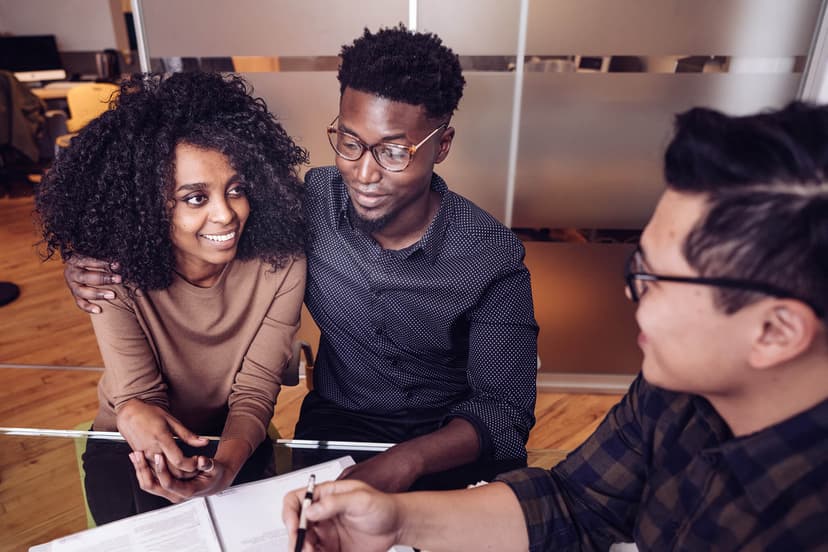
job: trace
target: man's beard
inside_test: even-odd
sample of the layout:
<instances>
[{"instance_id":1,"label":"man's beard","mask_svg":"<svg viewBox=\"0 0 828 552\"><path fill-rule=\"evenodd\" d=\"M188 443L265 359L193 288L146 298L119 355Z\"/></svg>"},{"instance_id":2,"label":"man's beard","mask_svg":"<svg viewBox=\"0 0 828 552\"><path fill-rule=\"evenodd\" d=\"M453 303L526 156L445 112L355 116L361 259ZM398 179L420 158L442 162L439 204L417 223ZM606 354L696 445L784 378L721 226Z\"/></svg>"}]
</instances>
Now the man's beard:
<instances>
[{"instance_id":1,"label":"man's beard","mask_svg":"<svg viewBox=\"0 0 828 552\"><path fill-rule=\"evenodd\" d=\"M348 202L348 212L351 223L354 228L368 235L370 235L383 229L390 221L393 216L393 213L389 213L376 219L367 219L360 216L356 211L352 203Z\"/></svg>"}]
</instances>

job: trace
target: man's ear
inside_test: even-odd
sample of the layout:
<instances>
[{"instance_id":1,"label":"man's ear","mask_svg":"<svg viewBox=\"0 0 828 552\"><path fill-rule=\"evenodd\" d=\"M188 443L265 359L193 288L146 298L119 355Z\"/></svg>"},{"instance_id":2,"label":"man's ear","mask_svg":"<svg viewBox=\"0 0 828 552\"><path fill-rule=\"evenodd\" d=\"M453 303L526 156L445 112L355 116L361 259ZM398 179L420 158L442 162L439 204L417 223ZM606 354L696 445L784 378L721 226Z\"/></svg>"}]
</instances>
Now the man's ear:
<instances>
[{"instance_id":1,"label":"man's ear","mask_svg":"<svg viewBox=\"0 0 828 552\"><path fill-rule=\"evenodd\" d=\"M767 301L768 305L760 311L761 326L751 348L749 362L754 368L761 369L770 368L798 357L810 347L818 333L819 322L814 313L810 308L800 301L783 299Z\"/></svg>"},{"instance_id":2,"label":"man's ear","mask_svg":"<svg viewBox=\"0 0 828 552\"><path fill-rule=\"evenodd\" d=\"M434 163L437 164L442 162L448 156L455 133L454 127L447 127L442 134L438 146L437 154Z\"/></svg>"}]
</instances>

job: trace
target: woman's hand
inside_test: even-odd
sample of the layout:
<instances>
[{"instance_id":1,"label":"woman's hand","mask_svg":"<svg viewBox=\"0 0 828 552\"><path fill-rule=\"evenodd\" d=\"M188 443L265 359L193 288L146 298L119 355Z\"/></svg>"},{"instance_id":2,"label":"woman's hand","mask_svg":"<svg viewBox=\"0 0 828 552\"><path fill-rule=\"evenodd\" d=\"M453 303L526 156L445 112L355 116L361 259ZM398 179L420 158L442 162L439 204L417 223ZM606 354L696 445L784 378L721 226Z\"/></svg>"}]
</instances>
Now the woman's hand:
<instances>
[{"instance_id":1,"label":"woman's hand","mask_svg":"<svg viewBox=\"0 0 828 552\"><path fill-rule=\"evenodd\" d=\"M158 406L146 403L138 399L131 399L119 411L117 417L117 427L129 444L133 451L142 451L148 461L155 463L155 454L163 454L168 471L179 480L199 476L197 457L186 457L175 441L174 435L193 447L207 446L208 440L193 433L167 411Z\"/></svg>"},{"instance_id":2,"label":"woman's hand","mask_svg":"<svg viewBox=\"0 0 828 552\"><path fill-rule=\"evenodd\" d=\"M240 439L223 439L219 444L215 457L197 456L192 459L196 464L197 471L192 478L184 479L177 477L170 471L165 457L161 454L156 454L151 457L141 451L135 451L129 455L135 467L140 487L146 491L168 499L172 502L179 502L197 496L206 496L223 490L230 486L246 461L253 452L247 441Z\"/></svg>"},{"instance_id":3,"label":"woman's hand","mask_svg":"<svg viewBox=\"0 0 828 552\"><path fill-rule=\"evenodd\" d=\"M158 453L154 455L151 468L144 451L133 451L129 456L135 468L138 481L142 490L162 497L174 503L178 503L197 496L207 496L221 491L229 487L235 475L221 462L205 456L197 456L192 459L196 462L197 470L193 477L183 479L175 477L167 467L164 455Z\"/></svg>"}]
</instances>

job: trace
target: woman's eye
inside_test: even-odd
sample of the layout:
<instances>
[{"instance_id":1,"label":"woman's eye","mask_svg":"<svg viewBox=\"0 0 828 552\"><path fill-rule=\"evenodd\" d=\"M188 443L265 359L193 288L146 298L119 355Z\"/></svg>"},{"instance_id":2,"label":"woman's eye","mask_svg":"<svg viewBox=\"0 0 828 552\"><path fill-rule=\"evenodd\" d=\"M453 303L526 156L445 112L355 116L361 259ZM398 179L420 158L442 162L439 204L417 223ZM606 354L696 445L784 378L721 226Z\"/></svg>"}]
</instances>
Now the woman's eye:
<instances>
[{"instance_id":1,"label":"woman's eye","mask_svg":"<svg viewBox=\"0 0 828 552\"><path fill-rule=\"evenodd\" d=\"M229 189L227 193L228 197L235 198L245 197L246 193L244 186L239 185L233 187Z\"/></svg>"},{"instance_id":2,"label":"woman's eye","mask_svg":"<svg viewBox=\"0 0 828 552\"><path fill-rule=\"evenodd\" d=\"M207 202L207 198L204 194L198 194L192 195L184 198L184 202L192 206L200 206Z\"/></svg>"}]
</instances>

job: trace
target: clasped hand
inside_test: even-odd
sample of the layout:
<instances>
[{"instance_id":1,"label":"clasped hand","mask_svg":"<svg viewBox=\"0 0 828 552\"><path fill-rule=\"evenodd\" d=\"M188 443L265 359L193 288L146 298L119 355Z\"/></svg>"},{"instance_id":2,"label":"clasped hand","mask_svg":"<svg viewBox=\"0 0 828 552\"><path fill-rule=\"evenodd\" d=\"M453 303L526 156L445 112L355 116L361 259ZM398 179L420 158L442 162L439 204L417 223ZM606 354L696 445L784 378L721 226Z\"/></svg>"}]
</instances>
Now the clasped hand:
<instances>
[{"instance_id":1,"label":"clasped hand","mask_svg":"<svg viewBox=\"0 0 828 552\"><path fill-rule=\"evenodd\" d=\"M226 469L221 463L202 455L187 457L174 441L176 436L184 442L195 447L208 445L207 439L195 435L173 416L161 407L134 398L119 410L117 421L118 428L129 444L133 451L130 455L140 487L145 491L164 497L173 502L180 502L194 496L206 495L225 488Z\"/></svg>"}]
</instances>

